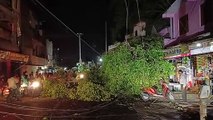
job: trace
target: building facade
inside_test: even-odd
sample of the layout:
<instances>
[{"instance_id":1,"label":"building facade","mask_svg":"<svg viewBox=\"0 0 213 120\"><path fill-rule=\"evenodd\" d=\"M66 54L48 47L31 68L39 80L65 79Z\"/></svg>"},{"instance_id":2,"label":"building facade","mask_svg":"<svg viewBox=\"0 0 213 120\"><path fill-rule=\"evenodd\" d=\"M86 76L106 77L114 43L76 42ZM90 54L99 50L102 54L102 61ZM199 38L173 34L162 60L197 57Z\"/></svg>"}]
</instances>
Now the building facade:
<instances>
[{"instance_id":1,"label":"building facade","mask_svg":"<svg viewBox=\"0 0 213 120\"><path fill-rule=\"evenodd\" d=\"M161 30L160 33L164 38L165 58L173 62L176 68L176 75L171 78L175 81L180 82L180 76L178 73L179 70L182 70L186 77L185 76L187 86L189 82L190 83L194 84L201 83L210 83L210 81L204 81L208 79L208 76L213 68L212 59L213 61L213 39L212 35L213 27L213 14L207 11L213 11L213 0L176 0L170 7L162 16L165 19L169 19L170 25Z\"/></svg>"},{"instance_id":2,"label":"building facade","mask_svg":"<svg viewBox=\"0 0 213 120\"><path fill-rule=\"evenodd\" d=\"M7 78L15 74L20 74L24 71L27 71L28 73L33 72L35 73L38 68L42 66L48 65L48 59L47 46L52 47L50 43L47 43L43 35L41 19L39 17L38 12L35 6L31 1L25 0L1 0L0 3L0 72L6 75Z\"/></svg>"}]
</instances>

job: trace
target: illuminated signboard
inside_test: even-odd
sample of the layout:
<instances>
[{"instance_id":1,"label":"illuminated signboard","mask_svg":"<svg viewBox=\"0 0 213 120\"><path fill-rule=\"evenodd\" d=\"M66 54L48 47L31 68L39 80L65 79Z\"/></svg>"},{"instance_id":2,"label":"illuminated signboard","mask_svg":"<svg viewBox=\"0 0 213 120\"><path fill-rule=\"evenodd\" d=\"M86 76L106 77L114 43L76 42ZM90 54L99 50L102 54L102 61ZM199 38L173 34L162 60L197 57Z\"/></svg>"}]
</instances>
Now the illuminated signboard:
<instances>
[{"instance_id":1,"label":"illuminated signboard","mask_svg":"<svg viewBox=\"0 0 213 120\"><path fill-rule=\"evenodd\" d=\"M174 47L164 50L166 51L164 51L165 55L165 58L172 58L174 56L179 57L183 57L191 55L188 53L190 53L187 45L179 45Z\"/></svg>"}]
</instances>

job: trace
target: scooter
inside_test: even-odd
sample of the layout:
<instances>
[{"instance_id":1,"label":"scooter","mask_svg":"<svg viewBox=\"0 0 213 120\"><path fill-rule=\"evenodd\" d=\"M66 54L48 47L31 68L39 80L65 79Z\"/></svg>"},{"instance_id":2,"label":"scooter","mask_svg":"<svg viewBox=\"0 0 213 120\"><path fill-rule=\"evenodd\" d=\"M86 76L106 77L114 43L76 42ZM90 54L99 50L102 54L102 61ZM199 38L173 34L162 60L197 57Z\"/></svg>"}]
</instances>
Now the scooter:
<instances>
[{"instance_id":1,"label":"scooter","mask_svg":"<svg viewBox=\"0 0 213 120\"><path fill-rule=\"evenodd\" d=\"M171 101L174 101L175 100L173 95L171 91L170 92L169 88L162 88L164 89L162 94L161 92L160 94L157 90L157 87L155 86L152 87L143 89L141 93L141 99L145 102L152 100L155 100L161 98L165 98Z\"/></svg>"}]
</instances>

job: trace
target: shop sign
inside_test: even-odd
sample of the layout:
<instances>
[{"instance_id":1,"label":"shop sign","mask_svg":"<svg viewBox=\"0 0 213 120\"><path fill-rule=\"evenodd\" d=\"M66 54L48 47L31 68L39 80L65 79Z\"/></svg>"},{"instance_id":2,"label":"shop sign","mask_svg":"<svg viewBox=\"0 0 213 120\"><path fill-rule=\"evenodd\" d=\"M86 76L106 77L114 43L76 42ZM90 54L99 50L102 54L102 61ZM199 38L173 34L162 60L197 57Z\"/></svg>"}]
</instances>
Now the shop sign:
<instances>
[{"instance_id":1,"label":"shop sign","mask_svg":"<svg viewBox=\"0 0 213 120\"><path fill-rule=\"evenodd\" d=\"M213 46L209 46L207 47L199 48L191 50L191 55L195 55L208 53L213 52Z\"/></svg>"},{"instance_id":2,"label":"shop sign","mask_svg":"<svg viewBox=\"0 0 213 120\"><path fill-rule=\"evenodd\" d=\"M0 50L0 59L9 60L19 61L24 62L28 62L29 58L29 56L28 55L24 55L17 53L10 52L8 51L4 51Z\"/></svg>"},{"instance_id":3,"label":"shop sign","mask_svg":"<svg viewBox=\"0 0 213 120\"><path fill-rule=\"evenodd\" d=\"M5 59L9 52L3 51L0 50L0 59Z\"/></svg>"},{"instance_id":4,"label":"shop sign","mask_svg":"<svg viewBox=\"0 0 213 120\"><path fill-rule=\"evenodd\" d=\"M14 53L10 52L7 56L6 59L17 61L26 62L28 62L29 58L29 56L16 53Z\"/></svg>"},{"instance_id":5,"label":"shop sign","mask_svg":"<svg viewBox=\"0 0 213 120\"><path fill-rule=\"evenodd\" d=\"M176 57L180 57L189 56L189 50L187 45L178 45L180 46L176 46L169 49L167 49L164 51L165 55L165 58L173 58L173 56Z\"/></svg>"}]
</instances>

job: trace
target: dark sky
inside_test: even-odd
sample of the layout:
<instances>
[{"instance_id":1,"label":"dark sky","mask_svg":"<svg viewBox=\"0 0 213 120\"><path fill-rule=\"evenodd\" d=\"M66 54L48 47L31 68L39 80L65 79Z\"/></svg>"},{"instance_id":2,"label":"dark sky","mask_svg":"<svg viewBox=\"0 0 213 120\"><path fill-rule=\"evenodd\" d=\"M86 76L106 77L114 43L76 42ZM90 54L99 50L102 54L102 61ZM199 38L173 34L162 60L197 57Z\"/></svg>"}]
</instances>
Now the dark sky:
<instances>
[{"instance_id":1,"label":"dark sky","mask_svg":"<svg viewBox=\"0 0 213 120\"><path fill-rule=\"evenodd\" d=\"M105 31L106 9L106 0L76 0L72 1L68 0L38 0L56 16L74 31L83 33L83 34L82 38L88 43L96 50L100 53L103 53L105 48L104 49ZM73 66L77 62L79 58L78 45L78 38L76 37L58 21L50 15L46 14L48 13L44 10L42 14L44 15L46 19L44 23L45 26L47 31L47 38L48 38L54 42L54 48L60 48L60 53L59 51L60 59L64 59L62 61L62 65L66 66ZM83 42L82 44L82 57L83 61L96 60L98 54L97 54L85 44Z\"/></svg>"}]
</instances>

